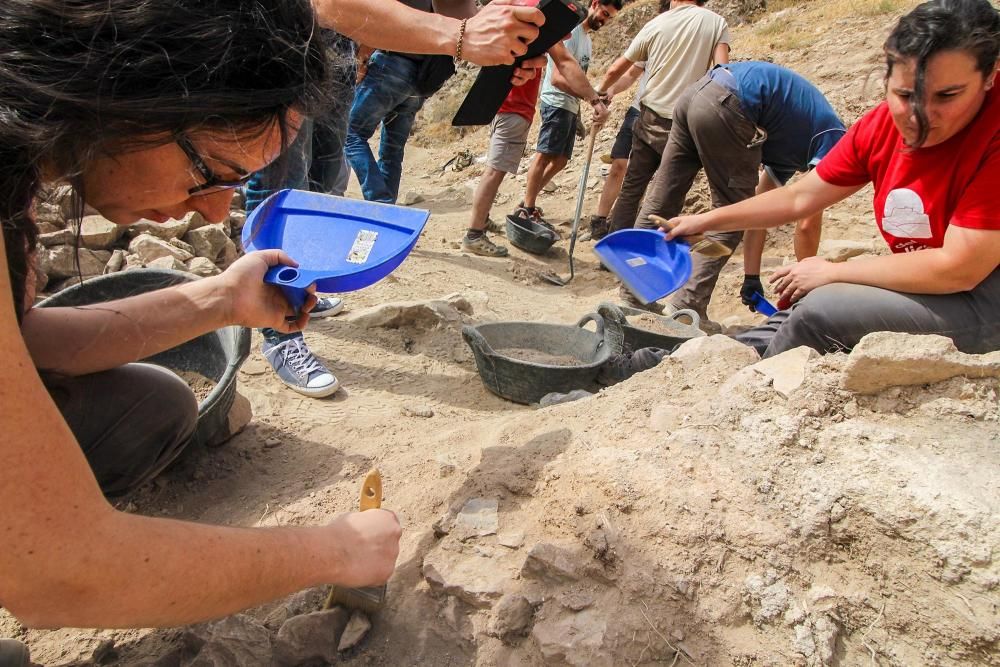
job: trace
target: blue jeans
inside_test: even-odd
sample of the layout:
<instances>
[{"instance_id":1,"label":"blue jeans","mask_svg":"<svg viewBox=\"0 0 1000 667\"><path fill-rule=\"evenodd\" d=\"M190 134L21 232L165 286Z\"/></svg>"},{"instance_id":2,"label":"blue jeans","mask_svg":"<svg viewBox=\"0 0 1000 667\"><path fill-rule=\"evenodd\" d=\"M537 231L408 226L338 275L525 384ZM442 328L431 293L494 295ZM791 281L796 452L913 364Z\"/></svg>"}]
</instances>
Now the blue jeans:
<instances>
[{"instance_id":1,"label":"blue jeans","mask_svg":"<svg viewBox=\"0 0 1000 667\"><path fill-rule=\"evenodd\" d=\"M345 150L347 159L358 178L364 198L369 201L395 203L398 193L405 147L417 112L426 98L417 92L415 84L419 65L416 61L395 53L376 51L371 58L366 75L357 88L350 114ZM381 123L379 157L377 161L367 143Z\"/></svg>"}]
</instances>

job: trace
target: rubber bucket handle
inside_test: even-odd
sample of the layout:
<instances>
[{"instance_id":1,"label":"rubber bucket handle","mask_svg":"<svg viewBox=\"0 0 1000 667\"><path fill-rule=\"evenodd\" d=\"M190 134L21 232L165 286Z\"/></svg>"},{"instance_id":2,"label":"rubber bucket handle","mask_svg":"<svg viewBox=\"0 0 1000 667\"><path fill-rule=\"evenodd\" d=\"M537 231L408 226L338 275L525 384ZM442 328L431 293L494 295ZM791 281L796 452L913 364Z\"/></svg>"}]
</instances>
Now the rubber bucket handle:
<instances>
[{"instance_id":1,"label":"rubber bucket handle","mask_svg":"<svg viewBox=\"0 0 1000 667\"><path fill-rule=\"evenodd\" d=\"M298 269L290 266L279 265L269 268L264 277L264 282L279 287L296 314L300 312L307 299L307 289L312 283L310 277Z\"/></svg>"}]
</instances>

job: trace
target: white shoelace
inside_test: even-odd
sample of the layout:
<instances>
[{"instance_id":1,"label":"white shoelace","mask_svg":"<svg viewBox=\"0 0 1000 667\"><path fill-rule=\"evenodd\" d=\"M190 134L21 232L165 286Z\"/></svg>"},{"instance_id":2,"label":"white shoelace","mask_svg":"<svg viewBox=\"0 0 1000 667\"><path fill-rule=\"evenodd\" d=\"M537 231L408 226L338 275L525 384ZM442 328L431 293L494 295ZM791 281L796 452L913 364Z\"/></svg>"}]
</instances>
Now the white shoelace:
<instances>
[{"instance_id":1,"label":"white shoelace","mask_svg":"<svg viewBox=\"0 0 1000 667\"><path fill-rule=\"evenodd\" d=\"M321 363L306 346L302 337L296 337L280 343L271 350L269 350L269 354L275 354L280 350L284 349L284 355L285 363L295 372L301 376L307 378L314 372L327 372Z\"/></svg>"}]
</instances>

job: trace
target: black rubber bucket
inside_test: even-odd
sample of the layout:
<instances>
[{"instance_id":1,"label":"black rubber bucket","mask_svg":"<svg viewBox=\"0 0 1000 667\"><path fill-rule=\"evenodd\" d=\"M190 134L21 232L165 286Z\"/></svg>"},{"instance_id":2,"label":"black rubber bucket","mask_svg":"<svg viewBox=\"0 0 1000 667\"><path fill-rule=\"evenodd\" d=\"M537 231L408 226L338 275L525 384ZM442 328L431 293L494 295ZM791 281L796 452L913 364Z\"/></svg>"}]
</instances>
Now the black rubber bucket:
<instances>
[{"instance_id":1,"label":"black rubber bucket","mask_svg":"<svg viewBox=\"0 0 1000 667\"><path fill-rule=\"evenodd\" d=\"M700 318L695 311L687 309L679 310L668 316L662 316L638 309L605 302L598 305L598 312L606 322L616 322L623 332L623 348L627 351L632 351L646 347L654 347L670 350L675 346L693 338L704 336L704 332L699 328ZM630 323L629 318L634 322L637 316L656 317L659 331L653 331ZM690 324L683 322L684 318L690 320Z\"/></svg>"},{"instance_id":2,"label":"black rubber bucket","mask_svg":"<svg viewBox=\"0 0 1000 667\"><path fill-rule=\"evenodd\" d=\"M227 326L150 357L141 361L160 365L177 372L189 371L201 374L215 383L211 391L199 404L199 418L194 438L197 443L208 444L226 423L227 415L235 397L238 369L250 353L250 331L244 327ZM197 279L190 274L172 270L147 268L116 273L95 278L81 284L77 284L55 294L39 303L37 307L67 307L88 305L123 298Z\"/></svg>"},{"instance_id":3,"label":"black rubber bucket","mask_svg":"<svg viewBox=\"0 0 1000 667\"><path fill-rule=\"evenodd\" d=\"M506 219L506 234L509 241L518 248L530 253L540 255L545 254L554 243L557 235L550 229L540 224L508 215Z\"/></svg>"},{"instance_id":4,"label":"black rubber bucket","mask_svg":"<svg viewBox=\"0 0 1000 667\"><path fill-rule=\"evenodd\" d=\"M576 326L531 322L498 322L463 327L463 337L472 350L480 376L487 389L505 399L524 404L536 403L545 395L552 392L567 393L575 389L598 390L595 378L601 365L613 355L622 351L622 331L617 322L607 322L597 313L584 316ZM534 350L546 355L572 357L577 361L571 365L557 365L532 362L506 355L502 351L512 349ZM596 323L596 332L583 328L590 322Z\"/></svg>"}]
</instances>

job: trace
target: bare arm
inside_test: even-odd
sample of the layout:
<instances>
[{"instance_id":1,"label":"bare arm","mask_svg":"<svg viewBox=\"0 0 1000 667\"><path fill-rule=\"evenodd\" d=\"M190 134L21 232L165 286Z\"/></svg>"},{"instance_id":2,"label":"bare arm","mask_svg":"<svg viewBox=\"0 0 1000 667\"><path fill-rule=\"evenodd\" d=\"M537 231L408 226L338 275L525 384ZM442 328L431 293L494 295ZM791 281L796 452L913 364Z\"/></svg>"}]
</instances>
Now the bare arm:
<instances>
[{"instance_id":1,"label":"bare arm","mask_svg":"<svg viewBox=\"0 0 1000 667\"><path fill-rule=\"evenodd\" d=\"M597 90L606 91L633 66L633 62L629 60L624 56L620 56L607 71Z\"/></svg>"},{"instance_id":2,"label":"bare arm","mask_svg":"<svg viewBox=\"0 0 1000 667\"><path fill-rule=\"evenodd\" d=\"M590 83L584 71L562 42L559 42L548 51L555 65L552 75L552 83L561 90L586 101L594 100L598 95Z\"/></svg>"},{"instance_id":3,"label":"bare arm","mask_svg":"<svg viewBox=\"0 0 1000 667\"><path fill-rule=\"evenodd\" d=\"M729 57L730 55L730 47L728 43L719 42L716 46L713 52L713 59L715 64L728 64L730 61Z\"/></svg>"},{"instance_id":4,"label":"bare arm","mask_svg":"<svg viewBox=\"0 0 1000 667\"><path fill-rule=\"evenodd\" d=\"M542 12L533 7L515 6L512 0L494 0L476 14L470 0L437 0L443 13L429 13L414 9L394 0L312 0L320 25L334 29L358 42L376 48L410 53L455 55L460 31L460 19L469 17L463 41L462 58L479 65L509 64L527 51L527 45L537 37L538 27L545 21Z\"/></svg>"},{"instance_id":5,"label":"bare arm","mask_svg":"<svg viewBox=\"0 0 1000 667\"><path fill-rule=\"evenodd\" d=\"M301 329L308 318L304 314L294 326L285 322L287 304L277 288L264 285L263 276L268 267L279 262L294 264L288 257L275 251L245 255L221 275L117 301L79 308L38 308L30 310L23 319L22 333L36 367L69 375L77 375L105 370L144 358L226 325L237 324L288 331Z\"/></svg>"},{"instance_id":6,"label":"bare arm","mask_svg":"<svg viewBox=\"0 0 1000 667\"><path fill-rule=\"evenodd\" d=\"M704 214L676 217L671 222L676 224L668 234L669 238L713 231L727 231L757 229L765 229L811 216L848 197L865 186L840 187L827 183L820 178L816 172L812 171L793 184L775 189L735 204L715 209Z\"/></svg>"},{"instance_id":7,"label":"bare arm","mask_svg":"<svg viewBox=\"0 0 1000 667\"><path fill-rule=\"evenodd\" d=\"M610 96L613 97L622 92L627 90L641 77L645 70L643 68L633 64L614 84L603 90Z\"/></svg>"},{"instance_id":8,"label":"bare arm","mask_svg":"<svg viewBox=\"0 0 1000 667\"><path fill-rule=\"evenodd\" d=\"M749 275L759 276L763 251L767 236L766 230L746 230L743 240L744 264L744 274ZM762 168L759 173L759 180L754 194L759 195L779 187Z\"/></svg>"},{"instance_id":9,"label":"bare arm","mask_svg":"<svg viewBox=\"0 0 1000 667\"><path fill-rule=\"evenodd\" d=\"M9 357L0 367L0 408L4 436L0 440L0 507L0 603L30 626L113 627L174 626L228 614L299 589L329 581L354 585L384 580L391 572L398 548L399 526L390 512L374 511L345 515L323 528L240 529L148 518L117 512L105 501L78 445L36 374L16 323L3 244L0 239L0 342Z\"/></svg>"}]
</instances>

